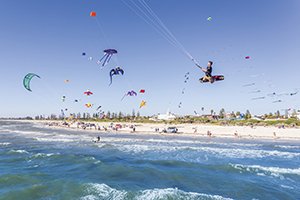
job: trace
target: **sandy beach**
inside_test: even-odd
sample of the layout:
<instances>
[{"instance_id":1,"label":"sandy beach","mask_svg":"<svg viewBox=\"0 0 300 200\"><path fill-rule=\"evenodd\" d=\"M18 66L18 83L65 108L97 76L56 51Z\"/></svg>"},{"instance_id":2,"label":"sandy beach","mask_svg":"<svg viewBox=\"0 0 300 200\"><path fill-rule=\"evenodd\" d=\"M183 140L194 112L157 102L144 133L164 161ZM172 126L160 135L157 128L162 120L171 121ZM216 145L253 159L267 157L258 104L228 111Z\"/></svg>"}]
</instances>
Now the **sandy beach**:
<instances>
[{"instance_id":1,"label":"sandy beach","mask_svg":"<svg viewBox=\"0 0 300 200\"><path fill-rule=\"evenodd\" d=\"M34 123L46 126L53 128L59 128L75 130L83 130L87 131L98 132L136 134L162 134L167 135L205 137L230 138L256 139L287 140L300 140L300 129L296 127L294 128L290 128L270 126L263 127L261 126L221 126L217 125L195 124L180 124L174 125L160 123L156 124L142 123L129 123L107 122L72 122L74 123L59 121L34 121ZM169 127L174 127L178 129L178 133L165 132Z\"/></svg>"}]
</instances>

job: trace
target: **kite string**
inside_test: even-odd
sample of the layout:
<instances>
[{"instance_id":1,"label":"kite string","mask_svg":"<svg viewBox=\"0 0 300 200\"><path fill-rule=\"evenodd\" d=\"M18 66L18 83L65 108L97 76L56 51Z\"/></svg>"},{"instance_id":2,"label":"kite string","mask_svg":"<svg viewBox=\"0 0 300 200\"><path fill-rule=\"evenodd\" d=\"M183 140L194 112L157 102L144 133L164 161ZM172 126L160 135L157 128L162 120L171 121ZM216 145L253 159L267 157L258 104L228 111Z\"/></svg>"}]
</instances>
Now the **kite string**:
<instances>
[{"instance_id":1,"label":"kite string","mask_svg":"<svg viewBox=\"0 0 300 200\"><path fill-rule=\"evenodd\" d=\"M137 15L142 19L148 24L152 26L159 34L163 36L163 38L167 41L173 46L178 49L184 54L193 62L198 66L200 65L198 63L193 57L178 40L174 35L167 27L154 11L151 8L144 0L139 0L140 5L131 0L129 1L134 5L132 6L124 0L121 1L128 7ZM135 9L132 7L136 7L140 12L140 13Z\"/></svg>"}]
</instances>

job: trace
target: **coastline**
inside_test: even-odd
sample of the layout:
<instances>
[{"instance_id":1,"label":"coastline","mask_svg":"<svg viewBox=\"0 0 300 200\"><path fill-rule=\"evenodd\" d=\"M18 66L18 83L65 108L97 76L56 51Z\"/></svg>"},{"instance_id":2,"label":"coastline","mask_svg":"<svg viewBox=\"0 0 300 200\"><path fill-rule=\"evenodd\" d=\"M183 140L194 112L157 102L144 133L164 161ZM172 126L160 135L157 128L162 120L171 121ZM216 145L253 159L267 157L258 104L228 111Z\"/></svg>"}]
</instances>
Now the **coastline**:
<instances>
[{"instance_id":1,"label":"coastline","mask_svg":"<svg viewBox=\"0 0 300 200\"><path fill-rule=\"evenodd\" d=\"M63 120L59 121L29 120L23 120L29 122L49 128L58 129L65 129L75 131L86 131L98 133L131 134L155 135L174 136L182 136L195 137L218 138L245 139L268 140L277 140L300 141L300 128L281 128L269 126L265 127L259 126L222 126L218 125L196 124L182 124L172 125L161 123L152 124L146 123L139 123L95 122L79 122L80 126L77 122L67 123ZM164 133L163 130L169 127L175 127L178 129L178 133Z\"/></svg>"}]
</instances>

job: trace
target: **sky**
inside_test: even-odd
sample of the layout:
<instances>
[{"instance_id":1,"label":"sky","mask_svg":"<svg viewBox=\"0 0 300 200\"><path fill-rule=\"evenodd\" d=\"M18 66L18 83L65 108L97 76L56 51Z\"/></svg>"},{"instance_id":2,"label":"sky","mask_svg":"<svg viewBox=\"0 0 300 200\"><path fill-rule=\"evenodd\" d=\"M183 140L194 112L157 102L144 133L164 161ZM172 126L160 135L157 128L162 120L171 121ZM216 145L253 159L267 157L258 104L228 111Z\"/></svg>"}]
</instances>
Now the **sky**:
<instances>
[{"instance_id":1,"label":"sky","mask_svg":"<svg viewBox=\"0 0 300 200\"><path fill-rule=\"evenodd\" d=\"M1 83L0 116L9 117L60 114L60 110L67 108L70 113L85 112L94 113L96 108L101 105L104 111L131 113L133 109L145 116L170 111L179 115L199 113L204 106L204 113L210 113L211 108L217 112L223 107L227 112L236 111L245 112L248 108L252 114L268 113L289 108L300 109L300 95L273 97L266 95L274 92L278 94L295 92L300 86L299 76L300 28L300 0L186 0L145 0L170 32L198 62L203 67L210 60L214 61L213 74L225 76L225 80L213 83L200 84L199 79L204 75L185 54L171 44L157 31L137 14L139 10L131 5L137 4L141 0L42 0L2 0L0 8L0 50L1 54L0 65ZM118 53L103 69L95 62L103 56L103 50L109 48L118 49ZM34 78L31 83L32 92L26 91L22 84L23 77L30 72L38 74L42 79ZM113 77L113 84L109 87L109 70L120 65L126 73L122 76ZM145 88L145 94L140 94L136 97L127 97L121 101L124 94L130 90L138 91ZM144 99L148 105L139 110L139 103ZM95 94L89 97L82 93L89 89ZM94 108L85 108L84 103L94 103ZM190 73L188 83L184 83L186 72ZM89 15L91 11L97 12L97 17L93 18ZM250 83L256 83L251 87L242 87ZM251 100L257 97L267 97L261 100ZM61 97L66 95L66 101L62 102ZM280 99L282 103L272 103ZM211 21L207 20L209 16L213 17ZM185 87L185 95L181 93ZM81 100L74 104L75 99ZM81 56L84 51L87 56ZM244 57L250 55L250 60ZM87 60L91 55L92 61ZM65 79L71 80L66 84ZM178 107L181 101L183 106ZM253 93L258 90L262 92Z\"/></svg>"}]
</instances>

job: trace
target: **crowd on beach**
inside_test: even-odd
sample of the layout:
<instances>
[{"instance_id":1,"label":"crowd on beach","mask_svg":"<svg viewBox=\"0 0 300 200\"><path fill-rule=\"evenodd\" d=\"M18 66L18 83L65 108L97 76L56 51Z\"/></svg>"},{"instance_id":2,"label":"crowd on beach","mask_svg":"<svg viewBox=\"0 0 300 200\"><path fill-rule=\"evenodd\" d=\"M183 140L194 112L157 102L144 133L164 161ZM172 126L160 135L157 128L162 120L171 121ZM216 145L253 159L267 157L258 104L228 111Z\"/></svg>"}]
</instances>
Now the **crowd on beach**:
<instances>
[{"instance_id":1,"label":"crowd on beach","mask_svg":"<svg viewBox=\"0 0 300 200\"><path fill-rule=\"evenodd\" d=\"M287 128L283 126L277 127L270 127L248 126L219 126L199 124L200 125L190 124L182 124L174 125L159 123L155 124L129 123L98 122L70 121L51 121L49 122L43 123L50 127L59 128L68 128L76 130L84 130L100 132L107 133L127 133L150 134L174 134L183 135L202 136L211 137L209 138L218 137L245 138L252 139L256 138L279 139L279 138L286 139L300 139L300 134L299 129L295 128Z\"/></svg>"}]
</instances>

